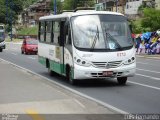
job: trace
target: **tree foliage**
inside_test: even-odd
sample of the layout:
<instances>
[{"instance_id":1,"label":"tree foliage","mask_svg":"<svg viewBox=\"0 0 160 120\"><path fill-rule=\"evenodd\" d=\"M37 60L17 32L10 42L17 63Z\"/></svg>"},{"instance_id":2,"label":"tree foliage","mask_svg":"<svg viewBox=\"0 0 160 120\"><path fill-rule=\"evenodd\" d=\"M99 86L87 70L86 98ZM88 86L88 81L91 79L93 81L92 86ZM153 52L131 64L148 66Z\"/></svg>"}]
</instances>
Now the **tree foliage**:
<instances>
[{"instance_id":1,"label":"tree foliage","mask_svg":"<svg viewBox=\"0 0 160 120\"><path fill-rule=\"evenodd\" d=\"M23 8L27 8L28 7L32 4L38 1L39 0L22 0L23 2ZM50 0L52 1L54 0Z\"/></svg>"},{"instance_id":2,"label":"tree foliage","mask_svg":"<svg viewBox=\"0 0 160 120\"><path fill-rule=\"evenodd\" d=\"M63 10L74 10L76 7L76 1L78 0L65 0L63 4Z\"/></svg>"},{"instance_id":3,"label":"tree foliage","mask_svg":"<svg viewBox=\"0 0 160 120\"><path fill-rule=\"evenodd\" d=\"M149 28L153 31L157 31L155 30L160 29L160 10L156 10L151 8L145 8L143 12L144 14L144 16L142 20L142 27Z\"/></svg>"},{"instance_id":4,"label":"tree foliage","mask_svg":"<svg viewBox=\"0 0 160 120\"><path fill-rule=\"evenodd\" d=\"M78 7L93 7L95 3L95 0L64 0L64 2L61 2L61 0L57 0L56 4L57 2L57 13L60 13L64 10L74 10ZM54 2L53 1L55 0L52 0L51 5L51 10L55 9L54 8Z\"/></svg>"},{"instance_id":5,"label":"tree foliage","mask_svg":"<svg viewBox=\"0 0 160 120\"><path fill-rule=\"evenodd\" d=\"M62 10L62 6L63 8L61 1L62 0L56 0L56 7L57 11L55 12L60 13ZM55 5L54 1L55 0L51 0L50 9L54 11L54 3Z\"/></svg>"},{"instance_id":6,"label":"tree foliage","mask_svg":"<svg viewBox=\"0 0 160 120\"><path fill-rule=\"evenodd\" d=\"M21 0L7 0L9 1L5 0L0 0L0 9L1 7L0 12L0 23L8 23L6 22L11 23L12 20L12 23L15 22L17 14L23 10L23 1Z\"/></svg>"}]
</instances>

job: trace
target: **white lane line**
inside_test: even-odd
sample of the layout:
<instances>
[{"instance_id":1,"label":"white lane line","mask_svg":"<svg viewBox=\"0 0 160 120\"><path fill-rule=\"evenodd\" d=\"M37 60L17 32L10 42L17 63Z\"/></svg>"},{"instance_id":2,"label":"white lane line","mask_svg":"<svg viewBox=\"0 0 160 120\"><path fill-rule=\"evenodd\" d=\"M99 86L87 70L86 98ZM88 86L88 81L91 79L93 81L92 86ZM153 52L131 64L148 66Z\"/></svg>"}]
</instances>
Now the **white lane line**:
<instances>
[{"instance_id":1,"label":"white lane line","mask_svg":"<svg viewBox=\"0 0 160 120\"><path fill-rule=\"evenodd\" d=\"M89 99L98 103L106 107L107 107L107 108L119 113L124 114L129 114L129 113L113 106L102 101L96 99L80 92L76 90L72 89L71 88L61 84L48 78L34 72L28 69L22 67L9 61L2 59L1 57L0 60L4 61L21 69L31 73L44 79L52 83L58 85L56 86L62 87L62 88L70 91L85 98Z\"/></svg>"},{"instance_id":2,"label":"white lane line","mask_svg":"<svg viewBox=\"0 0 160 120\"><path fill-rule=\"evenodd\" d=\"M149 78L157 81L160 81L160 78L149 76L141 74L136 73L136 75Z\"/></svg>"},{"instance_id":3,"label":"white lane line","mask_svg":"<svg viewBox=\"0 0 160 120\"><path fill-rule=\"evenodd\" d=\"M74 99L75 102L79 104L82 108L86 108L85 105L84 105L79 101L76 99Z\"/></svg>"},{"instance_id":4,"label":"white lane line","mask_svg":"<svg viewBox=\"0 0 160 120\"><path fill-rule=\"evenodd\" d=\"M27 58L35 60L36 58L33 57L29 57Z\"/></svg>"},{"instance_id":5,"label":"white lane line","mask_svg":"<svg viewBox=\"0 0 160 120\"><path fill-rule=\"evenodd\" d=\"M153 89L160 90L160 88L148 85L135 82L129 81L127 82L138 85L145 87L152 88Z\"/></svg>"},{"instance_id":6,"label":"white lane line","mask_svg":"<svg viewBox=\"0 0 160 120\"><path fill-rule=\"evenodd\" d=\"M19 48L10 48L13 50L17 50Z\"/></svg>"},{"instance_id":7,"label":"white lane line","mask_svg":"<svg viewBox=\"0 0 160 120\"><path fill-rule=\"evenodd\" d=\"M136 68L137 70L150 72L155 73L160 73L160 72L156 71L147 70L138 68Z\"/></svg>"},{"instance_id":8,"label":"white lane line","mask_svg":"<svg viewBox=\"0 0 160 120\"><path fill-rule=\"evenodd\" d=\"M16 55L18 54L12 52L11 54Z\"/></svg>"}]
</instances>

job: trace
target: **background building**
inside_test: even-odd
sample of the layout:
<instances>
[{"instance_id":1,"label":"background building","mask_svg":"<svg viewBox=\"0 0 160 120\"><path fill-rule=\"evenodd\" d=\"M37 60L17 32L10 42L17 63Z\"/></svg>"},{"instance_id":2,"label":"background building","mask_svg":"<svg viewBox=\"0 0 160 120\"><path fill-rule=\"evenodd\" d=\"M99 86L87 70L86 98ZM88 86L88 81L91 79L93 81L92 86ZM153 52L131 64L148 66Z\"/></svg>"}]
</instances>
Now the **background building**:
<instances>
[{"instance_id":1,"label":"background building","mask_svg":"<svg viewBox=\"0 0 160 120\"><path fill-rule=\"evenodd\" d=\"M98 11L99 10L112 11L116 12L116 11L121 13L124 14L125 7L126 1L124 0L98 0L98 4L96 6Z\"/></svg>"},{"instance_id":2,"label":"background building","mask_svg":"<svg viewBox=\"0 0 160 120\"><path fill-rule=\"evenodd\" d=\"M38 21L41 16L45 16L50 14L50 6L51 0L39 0L39 1L35 3L32 5L31 5L27 8L26 8L22 14L23 21L23 25L32 26L33 26L38 23Z\"/></svg>"},{"instance_id":3,"label":"background building","mask_svg":"<svg viewBox=\"0 0 160 120\"><path fill-rule=\"evenodd\" d=\"M144 0L127 0L125 10L125 14L130 15L137 15L138 13L138 8L142 5L142 1Z\"/></svg>"},{"instance_id":4,"label":"background building","mask_svg":"<svg viewBox=\"0 0 160 120\"><path fill-rule=\"evenodd\" d=\"M155 0L155 8L160 10L160 0Z\"/></svg>"}]
</instances>

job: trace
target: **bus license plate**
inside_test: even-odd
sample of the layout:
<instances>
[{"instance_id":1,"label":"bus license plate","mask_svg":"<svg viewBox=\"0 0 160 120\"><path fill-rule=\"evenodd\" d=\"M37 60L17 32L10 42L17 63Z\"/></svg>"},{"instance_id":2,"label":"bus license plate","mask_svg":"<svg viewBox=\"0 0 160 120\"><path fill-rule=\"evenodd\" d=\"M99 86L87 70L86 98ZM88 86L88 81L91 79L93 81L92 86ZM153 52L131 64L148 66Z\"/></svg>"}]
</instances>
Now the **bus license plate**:
<instances>
[{"instance_id":1,"label":"bus license plate","mask_svg":"<svg viewBox=\"0 0 160 120\"><path fill-rule=\"evenodd\" d=\"M104 71L103 74L103 76L112 76L113 75L113 71Z\"/></svg>"}]
</instances>

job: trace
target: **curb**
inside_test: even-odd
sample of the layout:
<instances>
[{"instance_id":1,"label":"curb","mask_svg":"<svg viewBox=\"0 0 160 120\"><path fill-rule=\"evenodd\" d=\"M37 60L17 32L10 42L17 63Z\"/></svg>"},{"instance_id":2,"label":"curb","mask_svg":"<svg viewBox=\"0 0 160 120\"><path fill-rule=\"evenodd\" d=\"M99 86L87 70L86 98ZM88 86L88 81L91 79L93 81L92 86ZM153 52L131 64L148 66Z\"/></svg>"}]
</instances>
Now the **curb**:
<instances>
[{"instance_id":1,"label":"curb","mask_svg":"<svg viewBox=\"0 0 160 120\"><path fill-rule=\"evenodd\" d=\"M128 112L121 110L111 105L96 99L84 94L70 88L59 83L55 81L52 81L48 78L34 72L28 69L24 68L9 61L5 60L1 58L0 59L2 61L7 62L7 63L12 65L27 72L37 76L46 80L49 82L50 82L62 88L63 89L70 91L73 93L85 98L93 101L101 105L102 105L107 108L113 111L117 114L130 114Z\"/></svg>"},{"instance_id":2,"label":"curb","mask_svg":"<svg viewBox=\"0 0 160 120\"><path fill-rule=\"evenodd\" d=\"M149 56L140 55L136 55L136 57L142 58L155 59L160 60L160 55L159 57Z\"/></svg>"}]
</instances>

